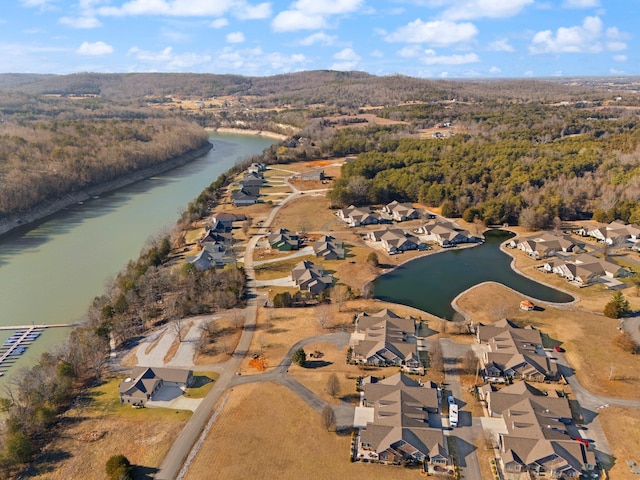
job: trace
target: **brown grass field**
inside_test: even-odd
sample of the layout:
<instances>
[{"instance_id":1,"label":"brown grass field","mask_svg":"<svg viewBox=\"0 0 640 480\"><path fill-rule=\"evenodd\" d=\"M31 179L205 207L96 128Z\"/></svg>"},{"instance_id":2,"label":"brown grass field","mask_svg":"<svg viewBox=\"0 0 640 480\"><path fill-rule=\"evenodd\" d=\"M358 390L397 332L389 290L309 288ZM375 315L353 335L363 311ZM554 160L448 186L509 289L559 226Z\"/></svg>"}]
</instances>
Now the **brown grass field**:
<instances>
[{"instance_id":1,"label":"brown grass field","mask_svg":"<svg viewBox=\"0 0 640 480\"><path fill-rule=\"evenodd\" d=\"M625 462L630 459L640 466L640 412L636 409L627 409L619 407L610 407L605 409L599 414L604 431L612 448L615 459L614 465L609 472L609 478L613 480L629 480L638 479L637 475L632 474L629 467Z\"/></svg>"},{"instance_id":2,"label":"brown grass field","mask_svg":"<svg viewBox=\"0 0 640 480\"><path fill-rule=\"evenodd\" d=\"M246 385L234 388L220 415L213 426L187 474L186 480L210 480L214 471L215 477L229 480L254 478L267 479L283 479L306 478L317 480L344 478L400 480L419 478L418 472L404 468L349 462L351 436L328 432L321 426L320 415L287 389L279 384L266 383Z\"/></svg>"},{"instance_id":3,"label":"brown grass field","mask_svg":"<svg viewBox=\"0 0 640 480\"><path fill-rule=\"evenodd\" d=\"M89 390L76 405L63 416L61 423L64 427L62 433L48 445L43 457L45 462L39 461L34 463L32 467L38 473L28 478L43 480L60 480L94 478L98 479L106 478L105 465L109 457L115 454L124 454L136 468L136 478L146 478L144 474L152 474L162 461L164 456L192 413L167 409L134 409L129 406L120 405L117 387L122 378L112 378L100 386Z\"/></svg>"}]
</instances>

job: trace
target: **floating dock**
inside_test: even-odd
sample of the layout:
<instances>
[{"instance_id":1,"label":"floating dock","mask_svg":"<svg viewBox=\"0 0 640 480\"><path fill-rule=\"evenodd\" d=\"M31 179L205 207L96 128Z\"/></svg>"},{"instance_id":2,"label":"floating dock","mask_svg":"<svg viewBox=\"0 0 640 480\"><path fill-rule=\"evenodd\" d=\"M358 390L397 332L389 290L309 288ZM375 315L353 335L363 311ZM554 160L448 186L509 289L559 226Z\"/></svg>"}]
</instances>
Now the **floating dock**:
<instances>
[{"instance_id":1,"label":"floating dock","mask_svg":"<svg viewBox=\"0 0 640 480\"><path fill-rule=\"evenodd\" d=\"M0 326L0 331L12 330L16 332L8 338L0 348L0 376L4 375L8 369L13 365L19 356L23 354L26 350L41 334L46 328L65 327L71 327L77 324L41 324L37 325L33 325L28 325Z\"/></svg>"}]
</instances>

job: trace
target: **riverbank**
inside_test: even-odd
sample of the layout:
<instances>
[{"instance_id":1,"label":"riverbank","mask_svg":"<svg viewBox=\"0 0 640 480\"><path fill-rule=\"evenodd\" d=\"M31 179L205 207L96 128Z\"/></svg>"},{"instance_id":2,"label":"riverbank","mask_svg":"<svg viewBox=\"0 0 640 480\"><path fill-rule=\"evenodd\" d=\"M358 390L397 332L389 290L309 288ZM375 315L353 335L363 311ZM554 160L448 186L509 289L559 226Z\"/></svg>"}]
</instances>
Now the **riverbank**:
<instances>
[{"instance_id":1,"label":"riverbank","mask_svg":"<svg viewBox=\"0 0 640 480\"><path fill-rule=\"evenodd\" d=\"M144 169L133 172L125 176L84 189L80 191L68 194L61 198L38 206L27 212L12 215L0 220L0 236L18 228L40 220L78 203L86 201L92 198L118 189L185 164L198 158L205 154L213 148L213 144L208 142L199 148Z\"/></svg>"},{"instance_id":2,"label":"riverbank","mask_svg":"<svg viewBox=\"0 0 640 480\"><path fill-rule=\"evenodd\" d=\"M219 133L226 133L248 135L254 135L281 140L285 140L290 137L286 135L268 131L252 129L246 129L226 127L221 127L214 129L205 129L211 131L215 131Z\"/></svg>"}]
</instances>

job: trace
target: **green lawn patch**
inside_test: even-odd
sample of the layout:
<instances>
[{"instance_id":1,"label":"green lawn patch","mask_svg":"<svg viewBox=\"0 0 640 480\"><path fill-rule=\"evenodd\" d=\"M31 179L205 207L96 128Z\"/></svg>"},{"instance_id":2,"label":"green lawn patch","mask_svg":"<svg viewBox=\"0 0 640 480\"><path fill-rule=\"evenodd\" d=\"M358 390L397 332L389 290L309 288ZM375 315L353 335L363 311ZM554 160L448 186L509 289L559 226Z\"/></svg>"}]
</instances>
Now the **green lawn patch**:
<instances>
[{"instance_id":1,"label":"green lawn patch","mask_svg":"<svg viewBox=\"0 0 640 480\"><path fill-rule=\"evenodd\" d=\"M191 387L187 389L184 395L189 398L204 398L213 387L220 374L213 372L196 372L194 375L194 383Z\"/></svg>"}]
</instances>

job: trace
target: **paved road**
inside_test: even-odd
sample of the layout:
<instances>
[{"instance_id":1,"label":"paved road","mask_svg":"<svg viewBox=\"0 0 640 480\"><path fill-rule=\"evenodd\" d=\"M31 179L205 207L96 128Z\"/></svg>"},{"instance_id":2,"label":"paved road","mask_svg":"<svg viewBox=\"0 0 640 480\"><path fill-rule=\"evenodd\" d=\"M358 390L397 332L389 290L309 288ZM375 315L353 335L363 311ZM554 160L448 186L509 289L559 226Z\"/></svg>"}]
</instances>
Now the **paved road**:
<instances>
[{"instance_id":1,"label":"paved road","mask_svg":"<svg viewBox=\"0 0 640 480\"><path fill-rule=\"evenodd\" d=\"M459 427L450 431L445 429L445 434L455 438L459 464L462 478L470 480L481 479L481 472L474 442L475 438L482 435L482 428L480 422L473 419L470 413L464 410L464 405L461 401L462 395L462 389L456 363L458 359L463 357L466 352L471 349L470 345L457 344L448 339L439 339L443 354L445 370L445 380L448 389L454 397L460 407L459 420ZM448 419L444 424L448 424Z\"/></svg>"},{"instance_id":2,"label":"paved road","mask_svg":"<svg viewBox=\"0 0 640 480\"><path fill-rule=\"evenodd\" d=\"M165 457L155 478L159 480L173 480L179 473L188 455L212 413L215 405L234 379L242 361L249 350L256 324L258 306L264 303L265 297L258 295L256 289L253 255L257 241L268 232L268 228L282 206L303 193L291 185L294 191L279 204L272 209L260 229L250 240L245 251L244 266L247 279L247 306L245 310L245 321L242 334L236 349L231 358L225 363L218 379L211 390L203 400L181 432ZM297 386L293 382L289 381L290 386L305 394L303 385ZM340 414L340 418L346 417L346 413L337 410L336 415ZM314 401L310 396L308 401Z\"/></svg>"}]
</instances>

